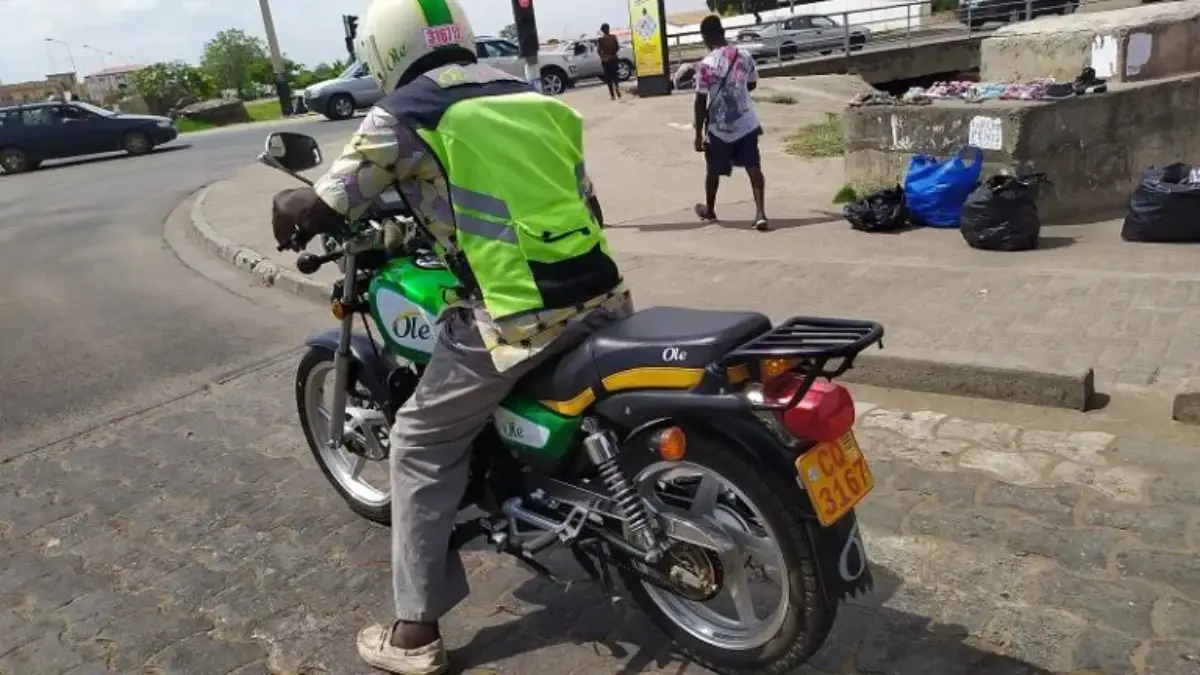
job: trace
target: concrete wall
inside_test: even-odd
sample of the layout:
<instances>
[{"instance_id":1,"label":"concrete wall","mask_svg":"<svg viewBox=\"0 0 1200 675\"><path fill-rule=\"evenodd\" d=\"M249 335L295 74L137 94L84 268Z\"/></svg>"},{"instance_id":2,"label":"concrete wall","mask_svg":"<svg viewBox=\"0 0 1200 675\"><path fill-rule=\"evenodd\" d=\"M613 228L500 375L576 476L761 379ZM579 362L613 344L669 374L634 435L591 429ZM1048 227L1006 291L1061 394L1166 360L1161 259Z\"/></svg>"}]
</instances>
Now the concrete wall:
<instances>
[{"instance_id":1,"label":"concrete wall","mask_svg":"<svg viewBox=\"0 0 1200 675\"><path fill-rule=\"evenodd\" d=\"M1200 71L1200 2L1175 2L1141 6L1118 10L1044 18L999 28L981 46L981 81L1016 82L1049 77L1061 81L1072 81L1084 66L1093 66L1101 76L1116 81L1146 81L1177 74ZM1111 44L1111 53L1102 48L1105 43Z\"/></svg>"},{"instance_id":2,"label":"concrete wall","mask_svg":"<svg viewBox=\"0 0 1200 675\"><path fill-rule=\"evenodd\" d=\"M1200 73L1186 76L1114 86L1110 92L1051 102L988 101L981 104L936 101L934 105L848 108L845 119L845 170L847 182L873 186L901 183L910 158L915 152L946 156L968 144L972 120L985 117L999 120L1001 143L984 153L984 176L1002 169L1044 171L1054 184L1043 190L1039 209L1047 221L1077 218L1092 213L1123 208L1144 167L1180 161L1200 164Z\"/></svg>"},{"instance_id":3,"label":"concrete wall","mask_svg":"<svg viewBox=\"0 0 1200 675\"><path fill-rule=\"evenodd\" d=\"M820 0L820 1L767 11L760 14L765 24L783 20L795 15L827 15L840 24L845 19L852 25L865 25L873 32L921 28L929 21L932 2L907 0ZM668 27L668 42L673 45L700 43L699 23ZM759 24L752 13L722 18L722 23L730 34L731 40L738 29Z\"/></svg>"},{"instance_id":4,"label":"concrete wall","mask_svg":"<svg viewBox=\"0 0 1200 675\"><path fill-rule=\"evenodd\" d=\"M954 38L941 41L917 43L909 47L897 42L894 48L856 52L846 55L792 62L779 66L761 67L759 73L762 78L838 74L856 74L873 85L894 81L943 73L973 70L980 67L980 44L984 37Z\"/></svg>"}]
</instances>

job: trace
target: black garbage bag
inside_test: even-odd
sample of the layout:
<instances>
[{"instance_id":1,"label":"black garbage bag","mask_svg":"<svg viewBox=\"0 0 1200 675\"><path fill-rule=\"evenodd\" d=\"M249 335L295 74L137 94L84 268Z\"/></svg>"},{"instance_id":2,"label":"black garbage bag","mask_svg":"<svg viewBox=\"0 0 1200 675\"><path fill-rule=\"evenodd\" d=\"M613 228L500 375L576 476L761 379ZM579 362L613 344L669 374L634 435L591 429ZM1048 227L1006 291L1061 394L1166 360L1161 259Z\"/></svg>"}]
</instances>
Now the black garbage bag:
<instances>
[{"instance_id":1,"label":"black garbage bag","mask_svg":"<svg viewBox=\"0 0 1200 675\"><path fill-rule=\"evenodd\" d=\"M1161 167L1151 167L1143 172L1142 180L1131 196L1121 235L1125 241L1168 243L1200 242L1200 167L1179 163Z\"/></svg>"},{"instance_id":2,"label":"black garbage bag","mask_svg":"<svg viewBox=\"0 0 1200 675\"><path fill-rule=\"evenodd\" d=\"M884 232L902 230L912 225L903 190L898 184L896 187L879 191L843 207L843 215L851 224L853 229L868 232Z\"/></svg>"},{"instance_id":3,"label":"black garbage bag","mask_svg":"<svg viewBox=\"0 0 1200 675\"><path fill-rule=\"evenodd\" d=\"M971 247L983 250L1004 251L1020 251L1037 249L1039 241L1041 225L1037 207L1037 198L1041 184L1048 182L1045 174L1038 173L1021 176L1003 175L993 175L975 188L968 197L961 212L960 231L964 239Z\"/></svg>"}]
</instances>

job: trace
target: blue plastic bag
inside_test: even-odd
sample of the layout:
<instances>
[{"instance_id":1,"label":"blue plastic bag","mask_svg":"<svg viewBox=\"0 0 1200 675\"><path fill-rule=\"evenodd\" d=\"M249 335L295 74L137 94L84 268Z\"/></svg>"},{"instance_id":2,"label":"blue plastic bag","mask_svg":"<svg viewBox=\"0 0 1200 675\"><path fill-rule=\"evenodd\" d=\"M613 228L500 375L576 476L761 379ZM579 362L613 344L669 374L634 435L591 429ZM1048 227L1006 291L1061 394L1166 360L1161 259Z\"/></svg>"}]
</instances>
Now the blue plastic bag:
<instances>
[{"instance_id":1,"label":"blue plastic bag","mask_svg":"<svg viewBox=\"0 0 1200 675\"><path fill-rule=\"evenodd\" d=\"M940 228L958 228L963 204L979 182L982 169L982 152L977 148L968 146L955 156L943 161L928 155L916 155L911 158L904 186L906 202L915 221L923 225ZM969 166L963 160L964 155L974 158Z\"/></svg>"}]
</instances>

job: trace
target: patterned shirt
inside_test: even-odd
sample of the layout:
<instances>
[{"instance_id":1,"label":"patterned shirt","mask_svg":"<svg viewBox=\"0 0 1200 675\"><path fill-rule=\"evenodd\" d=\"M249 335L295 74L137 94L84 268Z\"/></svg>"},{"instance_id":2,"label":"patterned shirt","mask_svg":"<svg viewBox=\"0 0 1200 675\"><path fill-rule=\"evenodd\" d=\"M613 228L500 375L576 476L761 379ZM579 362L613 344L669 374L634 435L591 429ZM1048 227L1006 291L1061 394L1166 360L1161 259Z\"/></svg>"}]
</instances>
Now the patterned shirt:
<instances>
[{"instance_id":1,"label":"patterned shirt","mask_svg":"<svg viewBox=\"0 0 1200 675\"><path fill-rule=\"evenodd\" d=\"M758 75L754 59L747 51L731 46L726 46L714 50L701 61L696 71L696 93L708 96L708 132L722 141L734 142L754 132L761 126L749 92L749 84L757 81Z\"/></svg>"},{"instance_id":2,"label":"patterned shirt","mask_svg":"<svg viewBox=\"0 0 1200 675\"><path fill-rule=\"evenodd\" d=\"M413 130L379 107L371 108L357 131L330 169L315 185L317 195L334 210L352 220L362 217L376 197L394 184L401 192L448 257L459 253L454 241L455 221L448 197L448 182L439 164ZM567 324L599 308L623 314L631 307L629 293L622 283L609 292L588 301L582 307L526 313L493 320L479 301L462 300L457 305L467 304L473 308L479 330L498 370L503 371L537 354L555 339ZM592 181L584 175L580 188L590 197L593 193Z\"/></svg>"}]
</instances>

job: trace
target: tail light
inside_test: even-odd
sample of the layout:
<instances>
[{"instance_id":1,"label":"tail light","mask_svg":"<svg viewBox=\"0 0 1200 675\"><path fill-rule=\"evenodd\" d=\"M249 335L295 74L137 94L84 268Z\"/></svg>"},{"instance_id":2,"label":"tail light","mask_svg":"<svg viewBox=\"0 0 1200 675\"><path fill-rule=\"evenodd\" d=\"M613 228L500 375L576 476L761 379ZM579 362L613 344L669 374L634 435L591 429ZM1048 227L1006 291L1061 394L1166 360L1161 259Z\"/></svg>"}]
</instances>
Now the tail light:
<instances>
[{"instance_id":1,"label":"tail light","mask_svg":"<svg viewBox=\"0 0 1200 675\"><path fill-rule=\"evenodd\" d=\"M817 442L835 441L852 429L856 415L853 400L848 390L827 380L816 380L804 395L789 408L777 413L784 428L796 438ZM790 400L803 384L803 377L794 373L785 373L765 384L763 394L766 399L781 402Z\"/></svg>"}]
</instances>

